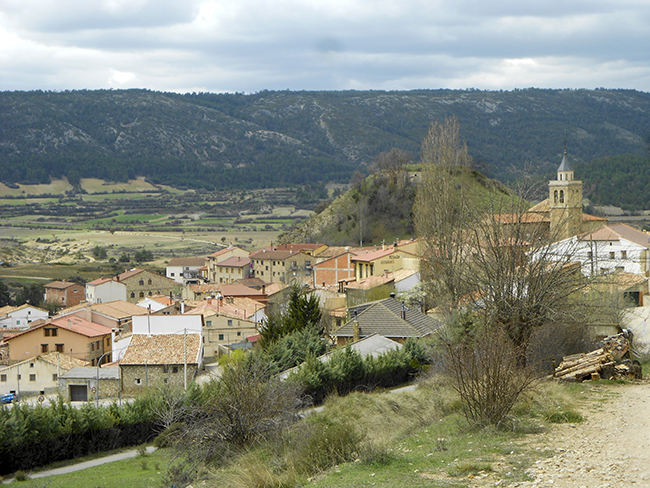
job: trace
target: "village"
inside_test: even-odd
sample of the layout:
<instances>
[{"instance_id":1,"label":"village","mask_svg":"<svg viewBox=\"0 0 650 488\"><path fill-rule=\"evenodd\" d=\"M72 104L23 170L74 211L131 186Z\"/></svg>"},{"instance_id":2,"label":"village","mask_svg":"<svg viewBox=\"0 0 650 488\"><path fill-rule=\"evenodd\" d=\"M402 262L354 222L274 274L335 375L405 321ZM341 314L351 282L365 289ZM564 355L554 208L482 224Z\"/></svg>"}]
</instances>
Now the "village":
<instances>
[{"instance_id":1,"label":"village","mask_svg":"<svg viewBox=\"0 0 650 488\"><path fill-rule=\"evenodd\" d=\"M428 251L421 238L360 247L343 247L314 243L270 244L252 252L230 243L210 255L169 259L164 276L143 268L128 269L114 277L98 277L84 285L59 280L45 285L45 301L58 305L56 314L28 304L0 309L0 393L6 401L27 400L41 403L60 396L71 402L109 402L136 397L152 386L167 385L186 389L193 382L219 374L219 358L240 350L244 352L257 348L269 316L284 313L292 287L317 298L324 316L324 338L328 351L350 344L365 355L400 346L410 338L429 337L441 328L440 310L427 309L421 290L421 270ZM584 275L607 275L607 291L627 303L620 323L599 323L594 332L599 338L619 334L623 328L632 331L638 344L644 344L650 307L644 307L650 269L650 236L624 223L609 223L606 218L582 213L582 181L576 180L565 153L554 180L549 181L549 198L532 207L517 221L558 236L549 248L559 257L570 249L572 265ZM513 225L513 215L503 214L496 217L503 226Z\"/></svg>"}]
</instances>

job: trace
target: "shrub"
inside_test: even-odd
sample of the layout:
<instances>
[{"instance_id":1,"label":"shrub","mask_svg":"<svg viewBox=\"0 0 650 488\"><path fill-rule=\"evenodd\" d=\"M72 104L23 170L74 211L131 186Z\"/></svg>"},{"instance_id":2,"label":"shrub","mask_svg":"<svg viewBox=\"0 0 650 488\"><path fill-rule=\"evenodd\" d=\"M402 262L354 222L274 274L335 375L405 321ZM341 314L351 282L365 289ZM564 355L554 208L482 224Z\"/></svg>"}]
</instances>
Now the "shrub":
<instances>
[{"instance_id":1,"label":"shrub","mask_svg":"<svg viewBox=\"0 0 650 488\"><path fill-rule=\"evenodd\" d=\"M291 443L293 450L293 462L299 472L313 474L327 469L335 465L356 459L359 454L363 437L349 420L333 420L322 414L313 414L300 424L299 428L295 429L292 435Z\"/></svg>"},{"instance_id":2,"label":"shrub","mask_svg":"<svg viewBox=\"0 0 650 488\"><path fill-rule=\"evenodd\" d=\"M468 421L481 426L501 424L509 413L520 394L531 386L535 378L533 368L521 365L521 350L514 345L504 329L494 326L477 329L475 336L466 336L457 341L443 338L445 368L444 373L460 396L463 413Z\"/></svg>"}]
</instances>

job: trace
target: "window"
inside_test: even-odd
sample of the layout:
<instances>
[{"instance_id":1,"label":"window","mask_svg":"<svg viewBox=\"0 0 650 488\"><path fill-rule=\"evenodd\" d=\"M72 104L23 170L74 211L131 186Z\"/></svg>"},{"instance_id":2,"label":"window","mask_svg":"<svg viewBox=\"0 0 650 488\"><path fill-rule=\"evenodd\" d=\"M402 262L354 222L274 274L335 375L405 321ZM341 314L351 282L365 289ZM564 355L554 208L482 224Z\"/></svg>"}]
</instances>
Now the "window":
<instances>
[{"instance_id":1,"label":"window","mask_svg":"<svg viewBox=\"0 0 650 488\"><path fill-rule=\"evenodd\" d=\"M172 370L173 375L174 373L178 373L178 366L174 366L173 365Z\"/></svg>"},{"instance_id":2,"label":"window","mask_svg":"<svg viewBox=\"0 0 650 488\"><path fill-rule=\"evenodd\" d=\"M152 284L152 280L150 279L148 279L148 285L151 285Z\"/></svg>"},{"instance_id":3,"label":"window","mask_svg":"<svg viewBox=\"0 0 650 488\"><path fill-rule=\"evenodd\" d=\"M56 344L56 352L63 353L64 351L64 344Z\"/></svg>"},{"instance_id":4,"label":"window","mask_svg":"<svg viewBox=\"0 0 650 488\"><path fill-rule=\"evenodd\" d=\"M241 336L241 331L237 331L237 336Z\"/></svg>"},{"instance_id":5,"label":"window","mask_svg":"<svg viewBox=\"0 0 650 488\"><path fill-rule=\"evenodd\" d=\"M144 286L144 280L140 279L142 280L139 280L139 284L140 286Z\"/></svg>"},{"instance_id":6,"label":"window","mask_svg":"<svg viewBox=\"0 0 650 488\"><path fill-rule=\"evenodd\" d=\"M207 320L206 322L206 326L209 327L213 326L212 325L212 321L211 320Z\"/></svg>"},{"instance_id":7,"label":"window","mask_svg":"<svg viewBox=\"0 0 650 488\"><path fill-rule=\"evenodd\" d=\"M172 271L170 274L171 277L174 277L175 275L174 271L173 273Z\"/></svg>"},{"instance_id":8,"label":"window","mask_svg":"<svg viewBox=\"0 0 650 488\"><path fill-rule=\"evenodd\" d=\"M627 259L627 252L628 251L624 250L622 251L621 252L621 258L623 259Z\"/></svg>"},{"instance_id":9,"label":"window","mask_svg":"<svg viewBox=\"0 0 650 488\"><path fill-rule=\"evenodd\" d=\"M30 362L30 368L34 368L34 363L32 362Z\"/></svg>"},{"instance_id":10,"label":"window","mask_svg":"<svg viewBox=\"0 0 650 488\"><path fill-rule=\"evenodd\" d=\"M144 296L144 292L140 292L139 295L140 298L144 298L145 294Z\"/></svg>"},{"instance_id":11,"label":"window","mask_svg":"<svg viewBox=\"0 0 650 488\"><path fill-rule=\"evenodd\" d=\"M561 190L560 191L559 203L564 203L564 192L565 191Z\"/></svg>"},{"instance_id":12,"label":"window","mask_svg":"<svg viewBox=\"0 0 650 488\"><path fill-rule=\"evenodd\" d=\"M609 255L610 259L613 260L615 259L615 252L610 252Z\"/></svg>"},{"instance_id":13,"label":"window","mask_svg":"<svg viewBox=\"0 0 650 488\"><path fill-rule=\"evenodd\" d=\"M5 374L1 374L0 377L0 382L6 382L7 380L7 375Z\"/></svg>"},{"instance_id":14,"label":"window","mask_svg":"<svg viewBox=\"0 0 650 488\"><path fill-rule=\"evenodd\" d=\"M149 291L148 294L148 296L152 296L152 291Z\"/></svg>"},{"instance_id":15,"label":"window","mask_svg":"<svg viewBox=\"0 0 650 488\"><path fill-rule=\"evenodd\" d=\"M29 381L36 381L36 374L30 374L29 377Z\"/></svg>"},{"instance_id":16,"label":"window","mask_svg":"<svg viewBox=\"0 0 650 488\"><path fill-rule=\"evenodd\" d=\"M234 325L233 324L233 323L232 319L228 319L227 321L227 325L230 326Z\"/></svg>"},{"instance_id":17,"label":"window","mask_svg":"<svg viewBox=\"0 0 650 488\"><path fill-rule=\"evenodd\" d=\"M141 379L139 378L135 378L135 383L136 385L140 385L141 383Z\"/></svg>"},{"instance_id":18,"label":"window","mask_svg":"<svg viewBox=\"0 0 650 488\"><path fill-rule=\"evenodd\" d=\"M58 381L58 376L55 372L53 375L52 373L52 381L56 381L54 382Z\"/></svg>"},{"instance_id":19,"label":"window","mask_svg":"<svg viewBox=\"0 0 650 488\"><path fill-rule=\"evenodd\" d=\"M48 344L42 344L41 347L41 352L43 353L47 353L48 351Z\"/></svg>"},{"instance_id":20,"label":"window","mask_svg":"<svg viewBox=\"0 0 650 488\"><path fill-rule=\"evenodd\" d=\"M91 351L94 351L95 349L95 344L93 341L91 344Z\"/></svg>"},{"instance_id":21,"label":"window","mask_svg":"<svg viewBox=\"0 0 650 488\"><path fill-rule=\"evenodd\" d=\"M110 344L110 339L108 336L106 339L106 345L109 346Z\"/></svg>"},{"instance_id":22,"label":"window","mask_svg":"<svg viewBox=\"0 0 650 488\"><path fill-rule=\"evenodd\" d=\"M22 375L20 374L18 374L17 377L18 380L21 380L22 379Z\"/></svg>"},{"instance_id":23,"label":"window","mask_svg":"<svg viewBox=\"0 0 650 488\"><path fill-rule=\"evenodd\" d=\"M131 292L131 298L135 298L135 292Z\"/></svg>"},{"instance_id":24,"label":"window","mask_svg":"<svg viewBox=\"0 0 650 488\"><path fill-rule=\"evenodd\" d=\"M54 337L58 335L58 329L54 328L44 328L44 334L46 337L50 337L50 336Z\"/></svg>"},{"instance_id":25,"label":"window","mask_svg":"<svg viewBox=\"0 0 650 488\"><path fill-rule=\"evenodd\" d=\"M219 334L218 336L218 340L223 341L224 339L224 334Z\"/></svg>"},{"instance_id":26,"label":"window","mask_svg":"<svg viewBox=\"0 0 650 488\"><path fill-rule=\"evenodd\" d=\"M588 251L587 255L588 259L592 259L593 257L593 253L592 251Z\"/></svg>"}]
</instances>

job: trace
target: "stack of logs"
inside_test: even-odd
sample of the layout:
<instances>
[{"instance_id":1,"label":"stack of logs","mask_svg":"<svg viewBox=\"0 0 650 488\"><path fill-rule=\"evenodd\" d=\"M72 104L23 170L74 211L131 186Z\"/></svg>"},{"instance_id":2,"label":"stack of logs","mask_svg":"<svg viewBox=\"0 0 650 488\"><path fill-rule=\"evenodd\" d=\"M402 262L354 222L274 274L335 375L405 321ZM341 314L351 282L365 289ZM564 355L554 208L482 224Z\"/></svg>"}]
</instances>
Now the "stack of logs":
<instances>
[{"instance_id":1,"label":"stack of logs","mask_svg":"<svg viewBox=\"0 0 650 488\"><path fill-rule=\"evenodd\" d=\"M628 359L624 359L629 349L629 342L625 333L605 338L602 342L600 348L588 353L582 353L564 357L562 362L555 370L553 377L559 379L573 381L595 380L601 378L615 378L634 377L640 374L640 368L637 369L636 364Z\"/></svg>"}]
</instances>

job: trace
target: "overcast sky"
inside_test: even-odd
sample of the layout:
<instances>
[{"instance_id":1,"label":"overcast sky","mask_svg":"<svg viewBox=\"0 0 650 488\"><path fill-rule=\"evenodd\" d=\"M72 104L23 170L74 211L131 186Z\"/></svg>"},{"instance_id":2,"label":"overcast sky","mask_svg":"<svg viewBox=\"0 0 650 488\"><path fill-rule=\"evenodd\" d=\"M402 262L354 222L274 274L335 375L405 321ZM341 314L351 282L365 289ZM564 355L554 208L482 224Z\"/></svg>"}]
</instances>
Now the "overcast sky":
<instances>
[{"instance_id":1,"label":"overcast sky","mask_svg":"<svg viewBox=\"0 0 650 488\"><path fill-rule=\"evenodd\" d=\"M0 90L138 88L166 91L254 92L262 90L424 89L449 88L509 89L531 87L554 88L626 88L650 91L650 0L220 0L0 0Z\"/></svg>"}]
</instances>

